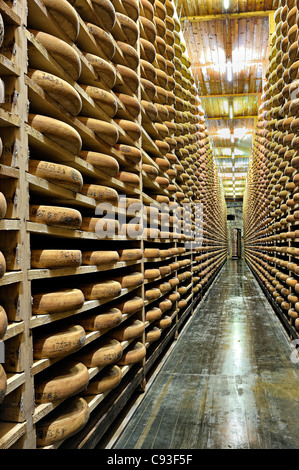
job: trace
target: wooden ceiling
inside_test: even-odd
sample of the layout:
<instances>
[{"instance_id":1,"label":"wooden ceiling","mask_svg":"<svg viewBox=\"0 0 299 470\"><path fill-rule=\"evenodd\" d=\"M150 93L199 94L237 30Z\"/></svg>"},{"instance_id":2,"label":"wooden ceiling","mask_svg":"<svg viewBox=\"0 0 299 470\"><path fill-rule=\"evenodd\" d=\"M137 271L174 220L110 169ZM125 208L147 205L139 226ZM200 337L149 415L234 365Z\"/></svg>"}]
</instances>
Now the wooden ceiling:
<instances>
[{"instance_id":1,"label":"wooden ceiling","mask_svg":"<svg viewBox=\"0 0 299 470\"><path fill-rule=\"evenodd\" d=\"M177 12L180 19L183 33L194 76L209 130L216 159L225 190L226 198L231 199L234 195L238 198L243 196L247 171L264 79L268 64L270 34L273 30L274 0L230 0L228 10L224 9L224 0L176 0ZM232 65L232 79L229 80L229 65L230 61ZM238 162L242 158L242 167Z\"/></svg>"}]
</instances>

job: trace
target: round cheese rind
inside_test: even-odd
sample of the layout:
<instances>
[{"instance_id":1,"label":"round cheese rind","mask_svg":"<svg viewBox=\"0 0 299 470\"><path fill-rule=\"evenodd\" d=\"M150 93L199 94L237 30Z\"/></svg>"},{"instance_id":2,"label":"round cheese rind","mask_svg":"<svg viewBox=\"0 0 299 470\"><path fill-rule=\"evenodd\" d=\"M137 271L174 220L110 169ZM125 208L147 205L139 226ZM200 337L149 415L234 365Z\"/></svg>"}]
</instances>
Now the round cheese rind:
<instances>
[{"instance_id":1,"label":"round cheese rind","mask_svg":"<svg viewBox=\"0 0 299 470\"><path fill-rule=\"evenodd\" d=\"M118 140L119 134L117 128L113 123L109 123L98 119L86 117L78 116L77 119L79 119L85 126L91 130L100 138L107 144L110 146L114 146Z\"/></svg>"},{"instance_id":2,"label":"round cheese rind","mask_svg":"<svg viewBox=\"0 0 299 470\"><path fill-rule=\"evenodd\" d=\"M96 55L89 53L84 53L85 56L92 66L97 74L98 74L99 80L103 81L108 87L108 88L112 89L114 87L116 80L116 72L114 67L108 62L104 59Z\"/></svg>"},{"instance_id":3,"label":"round cheese rind","mask_svg":"<svg viewBox=\"0 0 299 470\"><path fill-rule=\"evenodd\" d=\"M31 268L46 269L58 268L73 267L79 267L82 263L82 254L80 250L68 250L46 249L39 250L31 250Z\"/></svg>"},{"instance_id":4,"label":"round cheese rind","mask_svg":"<svg viewBox=\"0 0 299 470\"><path fill-rule=\"evenodd\" d=\"M113 328L117 326L121 323L122 319L122 311L114 307L102 313L98 313L91 315L85 315L78 321L83 328L87 331L95 331L109 329Z\"/></svg>"},{"instance_id":5,"label":"round cheese rind","mask_svg":"<svg viewBox=\"0 0 299 470\"><path fill-rule=\"evenodd\" d=\"M5 311L3 307L1 305L0 308L0 339L3 338L7 330L8 322L7 316Z\"/></svg>"},{"instance_id":6,"label":"round cheese rind","mask_svg":"<svg viewBox=\"0 0 299 470\"><path fill-rule=\"evenodd\" d=\"M33 69L29 69L27 73L28 77L30 78L38 85L52 98L56 101L65 109L74 116L77 116L80 112L82 108L82 103L81 98L79 94L74 87L64 80L54 75L44 71Z\"/></svg>"},{"instance_id":7,"label":"round cheese rind","mask_svg":"<svg viewBox=\"0 0 299 470\"><path fill-rule=\"evenodd\" d=\"M111 176L115 176L119 170L119 165L116 159L108 155L92 151L81 151L78 156L83 159L97 168Z\"/></svg>"},{"instance_id":8,"label":"round cheese rind","mask_svg":"<svg viewBox=\"0 0 299 470\"><path fill-rule=\"evenodd\" d=\"M95 395L107 392L115 388L120 382L122 378L122 373L120 368L115 365L110 366L106 366L102 372L96 376L94 380L90 381L90 382L87 388L83 393L84 396Z\"/></svg>"},{"instance_id":9,"label":"round cheese rind","mask_svg":"<svg viewBox=\"0 0 299 470\"><path fill-rule=\"evenodd\" d=\"M82 290L86 299L91 300L112 298L117 296L121 294L121 290L122 288L120 283L116 281L112 280L108 280L95 283L89 284L82 287Z\"/></svg>"},{"instance_id":10,"label":"round cheese rind","mask_svg":"<svg viewBox=\"0 0 299 470\"><path fill-rule=\"evenodd\" d=\"M119 365L126 365L139 362L145 357L146 353L146 349L144 345L140 342L138 342L134 344L129 346L124 352L121 359L116 363Z\"/></svg>"},{"instance_id":11,"label":"round cheese rind","mask_svg":"<svg viewBox=\"0 0 299 470\"><path fill-rule=\"evenodd\" d=\"M45 373L39 374L36 376L35 383L35 403L46 403L64 399L70 397L83 391L87 386L89 382L89 375L87 367L83 364L79 362L64 362L60 365L55 367L55 369L50 371L46 370Z\"/></svg>"},{"instance_id":12,"label":"round cheese rind","mask_svg":"<svg viewBox=\"0 0 299 470\"><path fill-rule=\"evenodd\" d=\"M99 367L114 364L121 358L123 354L123 350L120 342L114 339L110 338L102 338L92 343L83 349L79 356L81 362L83 362L88 368L93 367Z\"/></svg>"},{"instance_id":13,"label":"round cheese rind","mask_svg":"<svg viewBox=\"0 0 299 470\"><path fill-rule=\"evenodd\" d=\"M97 265L95 266L110 264L114 264L118 262L119 260L119 255L117 251L87 251L82 253L82 264L85 265Z\"/></svg>"},{"instance_id":14,"label":"round cheese rind","mask_svg":"<svg viewBox=\"0 0 299 470\"><path fill-rule=\"evenodd\" d=\"M42 293L33 295L32 312L34 315L47 314L62 312L76 310L80 309L84 303L84 297L83 292L79 289L65 289L57 291Z\"/></svg>"},{"instance_id":15,"label":"round cheese rind","mask_svg":"<svg viewBox=\"0 0 299 470\"><path fill-rule=\"evenodd\" d=\"M47 51L56 61L61 67L72 79L76 81L80 77L81 71L81 61L78 54L74 48L70 45L64 41L54 36L49 34L42 31L35 30L29 29L29 32L35 36L35 37Z\"/></svg>"},{"instance_id":16,"label":"round cheese rind","mask_svg":"<svg viewBox=\"0 0 299 470\"><path fill-rule=\"evenodd\" d=\"M137 319L129 319L120 326L117 328L115 328L109 332L109 336L116 339L120 341L126 341L141 336L145 329L145 323Z\"/></svg>"},{"instance_id":17,"label":"round cheese rind","mask_svg":"<svg viewBox=\"0 0 299 470\"><path fill-rule=\"evenodd\" d=\"M36 437L37 447L42 447L50 445L70 437L82 429L88 421L90 414L89 408L87 403L82 397L78 397L74 398L71 398L66 402L59 406L43 419L38 422L36 428Z\"/></svg>"},{"instance_id":18,"label":"round cheese rind","mask_svg":"<svg viewBox=\"0 0 299 470\"><path fill-rule=\"evenodd\" d=\"M53 18L62 31L69 37L71 41L75 42L78 36L80 27L79 22L79 18L75 9L71 6L69 2L65 0L41 0L47 9L49 13Z\"/></svg>"},{"instance_id":19,"label":"round cheese rind","mask_svg":"<svg viewBox=\"0 0 299 470\"><path fill-rule=\"evenodd\" d=\"M75 192L78 192L81 188L83 184L83 177L79 171L68 166L46 161L34 160L30 159L28 171L32 174L58 185Z\"/></svg>"},{"instance_id":20,"label":"round cheese rind","mask_svg":"<svg viewBox=\"0 0 299 470\"><path fill-rule=\"evenodd\" d=\"M85 329L80 325L71 325L57 331L49 329L51 331L41 334L37 333L37 337L34 337L33 352L34 359L48 358L48 359L60 357L76 352L84 346L86 338Z\"/></svg>"},{"instance_id":21,"label":"round cheese rind","mask_svg":"<svg viewBox=\"0 0 299 470\"><path fill-rule=\"evenodd\" d=\"M55 206L35 205L30 205L30 221L43 224L60 227L72 229L80 229L82 222L82 217L79 211L75 209L68 208Z\"/></svg>"},{"instance_id":22,"label":"round cheese rind","mask_svg":"<svg viewBox=\"0 0 299 470\"><path fill-rule=\"evenodd\" d=\"M72 154L76 155L80 152L82 145L82 140L78 132L71 126L59 120L45 116L36 114L28 114L28 124L49 139L59 145Z\"/></svg>"},{"instance_id":23,"label":"round cheese rind","mask_svg":"<svg viewBox=\"0 0 299 470\"><path fill-rule=\"evenodd\" d=\"M115 116L118 108L117 101L113 95L107 91L97 87L88 85L80 85L86 92L105 113L111 118Z\"/></svg>"}]
</instances>

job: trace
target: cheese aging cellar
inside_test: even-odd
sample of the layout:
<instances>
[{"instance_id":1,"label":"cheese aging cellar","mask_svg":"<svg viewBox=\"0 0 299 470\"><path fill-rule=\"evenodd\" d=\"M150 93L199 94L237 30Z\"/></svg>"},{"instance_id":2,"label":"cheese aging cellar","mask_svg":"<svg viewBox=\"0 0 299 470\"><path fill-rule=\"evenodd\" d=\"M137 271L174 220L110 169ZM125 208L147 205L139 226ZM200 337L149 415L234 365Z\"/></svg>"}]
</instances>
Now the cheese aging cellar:
<instances>
[{"instance_id":1,"label":"cheese aging cellar","mask_svg":"<svg viewBox=\"0 0 299 470\"><path fill-rule=\"evenodd\" d=\"M298 447L299 329L299 184L299 6L298 0L27 0L0 0L0 449L116 449L286 449Z\"/></svg>"}]
</instances>

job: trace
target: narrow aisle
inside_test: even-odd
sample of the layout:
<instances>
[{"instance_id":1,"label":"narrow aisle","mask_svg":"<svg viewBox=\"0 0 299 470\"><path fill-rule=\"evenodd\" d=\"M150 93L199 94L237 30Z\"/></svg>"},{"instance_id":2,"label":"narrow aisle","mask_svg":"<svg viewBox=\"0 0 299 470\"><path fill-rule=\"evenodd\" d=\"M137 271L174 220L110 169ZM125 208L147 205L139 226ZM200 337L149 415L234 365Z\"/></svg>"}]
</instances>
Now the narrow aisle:
<instances>
[{"instance_id":1,"label":"narrow aisle","mask_svg":"<svg viewBox=\"0 0 299 470\"><path fill-rule=\"evenodd\" d=\"M228 261L210 292L178 341L171 355L164 365L118 441L114 446L115 449L199 449L248 448L257 449L298 448L299 444L299 364L293 364L290 357L292 350L283 329L244 261Z\"/></svg>"}]
</instances>

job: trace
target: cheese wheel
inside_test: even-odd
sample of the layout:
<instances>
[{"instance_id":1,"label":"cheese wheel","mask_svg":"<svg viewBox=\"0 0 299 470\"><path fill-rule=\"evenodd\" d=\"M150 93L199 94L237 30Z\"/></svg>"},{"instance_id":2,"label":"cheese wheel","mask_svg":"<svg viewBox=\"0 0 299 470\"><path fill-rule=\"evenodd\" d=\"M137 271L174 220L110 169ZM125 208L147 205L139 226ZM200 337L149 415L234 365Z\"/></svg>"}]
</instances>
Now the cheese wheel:
<instances>
[{"instance_id":1,"label":"cheese wheel","mask_svg":"<svg viewBox=\"0 0 299 470\"><path fill-rule=\"evenodd\" d=\"M97 106L99 106L111 119L116 115L118 107L117 102L113 94L107 91L97 87L88 85L81 85L81 86L89 96L93 99Z\"/></svg>"},{"instance_id":2,"label":"cheese wheel","mask_svg":"<svg viewBox=\"0 0 299 470\"><path fill-rule=\"evenodd\" d=\"M110 33L108 33L99 27L95 25L90 23L85 23L90 33L94 38L98 46L99 51L99 55L105 60L111 60L115 53L115 46L114 41Z\"/></svg>"},{"instance_id":3,"label":"cheese wheel","mask_svg":"<svg viewBox=\"0 0 299 470\"><path fill-rule=\"evenodd\" d=\"M36 114L28 114L28 124L46 137L72 154L77 155L80 150L82 146L82 142L81 138L79 134L74 128L67 124L59 120L45 116L40 115Z\"/></svg>"},{"instance_id":4,"label":"cheese wheel","mask_svg":"<svg viewBox=\"0 0 299 470\"><path fill-rule=\"evenodd\" d=\"M140 65L141 77L154 83L156 79L157 73L157 72L154 66L150 63L142 59L140 59ZM156 90L157 92L157 88L156 86Z\"/></svg>"},{"instance_id":5,"label":"cheese wheel","mask_svg":"<svg viewBox=\"0 0 299 470\"><path fill-rule=\"evenodd\" d=\"M125 64L123 65L127 65L130 69L131 67L135 72L139 64L139 57L138 53L134 47L126 43L127 42L118 41L117 40L117 44L123 55L125 60Z\"/></svg>"},{"instance_id":6,"label":"cheese wheel","mask_svg":"<svg viewBox=\"0 0 299 470\"><path fill-rule=\"evenodd\" d=\"M118 195L117 191L112 188L100 185L94 184L84 184L82 187L80 192L85 195L94 199L97 201L102 202L106 202L112 204L117 204L118 200Z\"/></svg>"},{"instance_id":7,"label":"cheese wheel","mask_svg":"<svg viewBox=\"0 0 299 470\"><path fill-rule=\"evenodd\" d=\"M147 60L148 62L152 63L155 61L156 55L156 50L153 44L151 43L147 40L143 38L140 38L139 41L140 43L141 57L143 60Z\"/></svg>"},{"instance_id":8,"label":"cheese wheel","mask_svg":"<svg viewBox=\"0 0 299 470\"><path fill-rule=\"evenodd\" d=\"M114 67L108 62L104 59L96 55L89 53L84 53L85 57L90 63L98 76L99 80L105 83L110 90L114 87L116 80L116 72Z\"/></svg>"},{"instance_id":9,"label":"cheese wheel","mask_svg":"<svg viewBox=\"0 0 299 470\"><path fill-rule=\"evenodd\" d=\"M44 179L57 185L65 188L75 192L78 192L81 188L83 184L83 179L81 173L77 170L67 166L51 162L36 160L31 160L30 158L28 171L32 174Z\"/></svg>"},{"instance_id":10,"label":"cheese wheel","mask_svg":"<svg viewBox=\"0 0 299 470\"><path fill-rule=\"evenodd\" d=\"M81 227L82 219L80 212L74 209L67 208L63 207L50 206L40 205L34 205L30 207L30 221L37 223L40 223L48 225L67 228L72 229L78 229Z\"/></svg>"},{"instance_id":11,"label":"cheese wheel","mask_svg":"<svg viewBox=\"0 0 299 470\"><path fill-rule=\"evenodd\" d=\"M89 300L113 298L121 294L121 285L119 282L112 280L103 281L89 284L82 287L82 291L86 299Z\"/></svg>"},{"instance_id":12,"label":"cheese wheel","mask_svg":"<svg viewBox=\"0 0 299 470\"><path fill-rule=\"evenodd\" d=\"M31 250L31 268L48 269L56 268L73 267L79 267L82 263L82 255L81 251L77 250L71 250L43 249L39 250Z\"/></svg>"},{"instance_id":13,"label":"cheese wheel","mask_svg":"<svg viewBox=\"0 0 299 470\"><path fill-rule=\"evenodd\" d=\"M171 289L171 285L167 282L164 282L166 283L163 283L159 285L159 290L160 288L161 293L165 293L169 291Z\"/></svg>"},{"instance_id":14,"label":"cheese wheel","mask_svg":"<svg viewBox=\"0 0 299 470\"><path fill-rule=\"evenodd\" d=\"M117 144L116 146L115 144L115 149L119 152L120 152L122 156L135 163L139 163L141 159L141 154L140 150L134 147L126 145L121 144Z\"/></svg>"},{"instance_id":15,"label":"cheese wheel","mask_svg":"<svg viewBox=\"0 0 299 470\"><path fill-rule=\"evenodd\" d=\"M143 308L144 302L142 298L138 296L134 296L134 297L128 299L121 302L114 306L121 310L122 314L132 315L133 314L137 312Z\"/></svg>"},{"instance_id":16,"label":"cheese wheel","mask_svg":"<svg viewBox=\"0 0 299 470\"><path fill-rule=\"evenodd\" d=\"M156 39L157 33L156 27L155 25L150 19L140 16L139 20L141 27L141 37L143 37L149 41L150 43L154 44Z\"/></svg>"},{"instance_id":17,"label":"cheese wheel","mask_svg":"<svg viewBox=\"0 0 299 470\"><path fill-rule=\"evenodd\" d=\"M101 139L107 144L111 146L115 145L118 140L119 136L118 130L114 124L103 121L93 118L78 116L77 119L79 119L85 126L91 130Z\"/></svg>"},{"instance_id":18,"label":"cheese wheel","mask_svg":"<svg viewBox=\"0 0 299 470\"><path fill-rule=\"evenodd\" d=\"M120 171L116 176L115 174L115 178L127 185L138 188L140 184L140 181L139 176L133 173L125 171Z\"/></svg>"},{"instance_id":19,"label":"cheese wheel","mask_svg":"<svg viewBox=\"0 0 299 470\"><path fill-rule=\"evenodd\" d=\"M115 308L111 308L103 313L98 313L91 315L84 316L77 321L83 327L85 331L95 331L109 329L116 327L121 323L122 319L122 313L119 309Z\"/></svg>"},{"instance_id":20,"label":"cheese wheel","mask_svg":"<svg viewBox=\"0 0 299 470\"><path fill-rule=\"evenodd\" d=\"M74 8L70 4L67 0L40 0L45 6L49 14L54 20L59 27L69 38L73 42L75 42L78 36L80 27L79 22L79 18Z\"/></svg>"},{"instance_id":21,"label":"cheese wheel","mask_svg":"<svg viewBox=\"0 0 299 470\"><path fill-rule=\"evenodd\" d=\"M135 272L133 273L117 277L114 279L121 283L122 288L128 288L138 286L142 284L143 282L143 274L138 272Z\"/></svg>"},{"instance_id":22,"label":"cheese wheel","mask_svg":"<svg viewBox=\"0 0 299 470\"><path fill-rule=\"evenodd\" d=\"M81 430L85 426L88 421L90 414L87 402L81 397L67 399L68 401L59 406L48 415L37 423L36 428L36 439L37 447L41 447L48 446L57 442L68 438Z\"/></svg>"},{"instance_id":23,"label":"cheese wheel","mask_svg":"<svg viewBox=\"0 0 299 470\"><path fill-rule=\"evenodd\" d=\"M6 271L6 261L4 256L2 252L0 252L0 278L1 278L5 275Z\"/></svg>"},{"instance_id":24,"label":"cheese wheel","mask_svg":"<svg viewBox=\"0 0 299 470\"><path fill-rule=\"evenodd\" d=\"M135 98L126 94L122 93L117 93L116 95L127 111L128 112L133 116L131 117L137 118L140 113L141 109L141 107L139 101Z\"/></svg>"},{"instance_id":25,"label":"cheese wheel","mask_svg":"<svg viewBox=\"0 0 299 470\"><path fill-rule=\"evenodd\" d=\"M175 302L179 300L180 298L180 294L176 292L173 293L168 296L168 298L171 302Z\"/></svg>"},{"instance_id":26,"label":"cheese wheel","mask_svg":"<svg viewBox=\"0 0 299 470\"><path fill-rule=\"evenodd\" d=\"M7 388L7 379L5 371L1 364L0 365L0 404L2 403L5 397Z\"/></svg>"},{"instance_id":27,"label":"cheese wheel","mask_svg":"<svg viewBox=\"0 0 299 470\"><path fill-rule=\"evenodd\" d=\"M160 273L159 269L151 268L153 269L146 269L144 272L144 278L150 280L155 279L159 277L160 277Z\"/></svg>"},{"instance_id":28,"label":"cheese wheel","mask_svg":"<svg viewBox=\"0 0 299 470\"><path fill-rule=\"evenodd\" d=\"M134 20L131 18L121 13L117 12L116 11L116 16L118 24L118 25L113 28L113 34L116 40L123 40L123 36L124 35L126 41L129 45L134 46L138 38L138 28ZM119 32L119 26L121 29L123 35Z\"/></svg>"},{"instance_id":29,"label":"cheese wheel","mask_svg":"<svg viewBox=\"0 0 299 470\"><path fill-rule=\"evenodd\" d=\"M133 21L137 21L137 20L139 16L139 5L137 0L122 0L122 5L124 8L129 18L130 17Z\"/></svg>"},{"instance_id":30,"label":"cheese wheel","mask_svg":"<svg viewBox=\"0 0 299 470\"><path fill-rule=\"evenodd\" d=\"M122 325L117 328L114 329L109 332L109 336L118 340L119 341L126 341L141 336L145 329L145 323L137 319L127 319L129 320L125 321Z\"/></svg>"},{"instance_id":31,"label":"cheese wheel","mask_svg":"<svg viewBox=\"0 0 299 470\"><path fill-rule=\"evenodd\" d=\"M84 295L80 289L64 289L58 291L36 294L33 295L32 312L34 315L46 314L76 310L80 309L84 303Z\"/></svg>"},{"instance_id":32,"label":"cheese wheel","mask_svg":"<svg viewBox=\"0 0 299 470\"><path fill-rule=\"evenodd\" d=\"M40 334L38 331L36 337L34 334L33 355L35 359L47 358L50 359L65 356L76 352L84 346L86 338L85 331L81 325L72 325L64 327L60 330L56 331L50 327L47 330L47 332ZM56 324L55 326L57 330Z\"/></svg>"},{"instance_id":33,"label":"cheese wheel","mask_svg":"<svg viewBox=\"0 0 299 470\"><path fill-rule=\"evenodd\" d=\"M83 217L82 222L81 230L88 232L95 233L99 239L110 239L114 237L119 231L119 222L116 220L103 218L91 217Z\"/></svg>"},{"instance_id":34,"label":"cheese wheel","mask_svg":"<svg viewBox=\"0 0 299 470\"><path fill-rule=\"evenodd\" d=\"M162 319L156 321L154 325L163 330L164 329L170 327L172 323L172 318L166 315L165 316L161 318Z\"/></svg>"},{"instance_id":35,"label":"cheese wheel","mask_svg":"<svg viewBox=\"0 0 299 470\"><path fill-rule=\"evenodd\" d=\"M0 308L0 339L3 338L7 330L8 322L7 316L5 311L3 307L1 305Z\"/></svg>"},{"instance_id":36,"label":"cheese wheel","mask_svg":"<svg viewBox=\"0 0 299 470\"><path fill-rule=\"evenodd\" d=\"M156 93L156 88L154 84L150 81L144 78L142 78L140 79L141 87L141 91L142 99L146 100L147 101L152 101L155 99Z\"/></svg>"},{"instance_id":37,"label":"cheese wheel","mask_svg":"<svg viewBox=\"0 0 299 470\"><path fill-rule=\"evenodd\" d=\"M82 151L77 155L81 158L103 172L111 176L115 176L119 171L119 165L116 159L108 155L92 151Z\"/></svg>"},{"instance_id":38,"label":"cheese wheel","mask_svg":"<svg viewBox=\"0 0 299 470\"><path fill-rule=\"evenodd\" d=\"M119 365L126 365L136 363L142 361L143 359L146 355L146 349L144 345L140 342L138 342L134 344L129 346L124 352L122 358L116 363Z\"/></svg>"},{"instance_id":39,"label":"cheese wheel","mask_svg":"<svg viewBox=\"0 0 299 470\"><path fill-rule=\"evenodd\" d=\"M160 256L160 250L156 248L145 248L144 251L144 257L147 258L159 258Z\"/></svg>"},{"instance_id":40,"label":"cheese wheel","mask_svg":"<svg viewBox=\"0 0 299 470\"><path fill-rule=\"evenodd\" d=\"M158 116L158 112L156 107L153 103L143 100L142 99L141 104L143 112L151 122L157 120Z\"/></svg>"},{"instance_id":41,"label":"cheese wheel","mask_svg":"<svg viewBox=\"0 0 299 470\"><path fill-rule=\"evenodd\" d=\"M60 104L63 108L74 116L77 116L80 112L82 108L82 103L81 98L79 94L74 87L64 80L50 73L39 70L33 69L29 69L27 73L28 77L30 78L38 85L52 98Z\"/></svg>"},{"instance_id":42,"label":"cheese wheel","mask_svg":"<svg viewBox=\"0 0 299 470\"><path fill-rule=\"evenodd\" d=\"M82 264L85 265L96 265L96 266L109 264L114 264L118 262L119 260L119 255L117 251L87 251L82 253Z\"/></svg>"},{"instance_id":43,"label":"cheese wheel","mask_svg":"<svg viewBox=\"0 0 299 470\"><path fill-rule=\"evenodd\" d=\"M89 382L89 375L87 367L83 364L79 362L64 362L58 365L56 365L54 370L47 370L37 375L35 381L35 402L38 404L51 402L68 398L81 392L86 388Z\"/></svg>"},{"instance_id":44,"label":"cheese wheel","mask_svg":"<svg viewBox=\"0 0 299 470\"><path fill-rule=\"evenodd\" d=\"M145 321L152 322L156 320L161 318L162 314L162 310L160 308L156 307L152 307L150 310L146 311L145 316Z\"/></svg>"},{"instance_id":45,"label":"cheese wheel","mask_svg":"<svg viewBox=\"0 0 299 470\"><path fill-rule=\"evenodd\" d=\"M165 276L171 272L171 267L169 266L160 266L159 269L161 276Z\"/></svg>"},{"instance_id":46,"label":"cheese wheel","mask_svg":"<svg viewBox=\"0 0 299 470\"><path fill-rule=\"evenodd\" d=\"M137 141L141 136L141 129L140 125L134 122L128 120L122 119L114 119L115 123L130 137L135 141ZM120 143L122 137L120 133L119 137L119 141Z\"/></svg>"},{"instance_id":47,"label":"cheese wheel","mask_svg":"<svg viewBox=\"0 0 299 470\"><path fill-rule=\"evenodd\" d=\"M123 355L123 350L120 342L112 338L107 338L105 337L95 341L90 344L84 348L78 356L81 362L83 362L88 368L93 367L104 367L104 366L116 363Z\"/></svg>"},{"instance_id":48,"label":"cheese wheel","mask_svg":"<svg viewBox=\"0 0 299 470\"><path fill-rule=\"evenodd\" d=\"M161 336L162 330L155 326L146 332L145 338L145 342L149 342L150 343L158 340Z\"/></svg>"},{"instance_id":49,"label":"cheese wheel","mask_svg":"<svg viewBox=\"0 0 299 470\"><path fill-rule=\"evenodd\" d=\"M178 304L178 308L180 309L186 306L187 306L187 301L184 299L183 299L179 301Z\"/></svg>"},{"instance_id":50,"label":"cheese wheel","mask_svg":"<svg viewBox=\"0 0 299 470\"><path fill-rule=\"evenodd\" d=\"M115 10L113 5L110 0L92 0L92 5L96 14L97 14L102 24L102 28L103 26L107 31L111 31L115 23Z\"/></svg>"},{"instance_id":51,"label":"cheese wheel","mask_svg":"<svg viewBox=\"0 0 299 470\"><path fill-rule=\"evenodd\" d=\"M159 289L157 288L153 288L145 291L145 298L150 301L152 301L160 297L161 295L161 293Z\"/></svg>"},{"instance_id":52,"label":"cheese wheel","mask_svg":"<svg viewBox=\"0 0 299 470\"><path fill-rule=\"evenodd\" d=\"M90 381L90 382L87 388L82 394L86 396L92 395L96 395L107 392L115 388L120 382L122 378L122 372L120 368L115 365L111 365L113 366L108 366L104 368L104 370L99 373L94 380Z\"/></svg>"},{"instance_id":53,"label":"cheese wheel","mask_svg":"<svg viewBox=\"0 0 299 470\"><path fill-rule=\"evenodd\" d=\"M120 64L115 64L115 67L118 72L120 76L122 81L121 82L117 82L115 86L114 87L114 91L120 93L125 92L125 89L127 85L134 94L137 90L139 86L139 78L136 72L128 67ZM125 87L124 89L124 85L125 83Z\"/></svg>"},{"instance_id":54,"label":"cheese wheel","mask_svg":"<svg viewBox=\"0 0 299 470\"><path fill-rule=\"evenodd\" d=\"M119 255L119 261L125 261L138 260L142 258L142 250L140 249L123 249L118 251Z\"/></svg>"},{"instance_id":55,"label":"cheese wheel","mask_svg":"<svg viewBox=\"0 0 299 470\"><path fill-rule=\"evenodd\" d=\"M7 210L7 204L6 199L3 193L1 191L0 194L0 219L4 218L6 214Z\"/></svg>"},{"instance_id":56,"label":"cheese wheel","mask_svg":"<svg viewBox=\"0 0 299 470\"><path fill-rule=\"evenodd\" d=\"M143 163L142 165L142 169L151 180L155 180L158 174L158 170L152 165L151 164L147 164Z\"/></svg>"},{"instance_id":57,"label":"cheese wheel","mask_svg":"<svg viewBox=\"0 0 299 470\"><path fill-rule=\"evenodd\" d=\"M172 307L172 303L169 299L166 299L162 300L159 304L159 308L161 309L162 313L163 313L168 310Z\"/></svg>"},{"instance_id":58,"label":"cheese wheel","mask_svg":"<svg viewBox=\"0 0 299 470\"><path fill-rule=\"evenodd\" d=\"M79 77L81 73L81 61L78 54L75 49L64 41L54 36L44 32L35 30L29 29L29 32L34 35L39 42L56 61L61 67L72 79L76 81Z\"/></svg>"}]
</instances>

